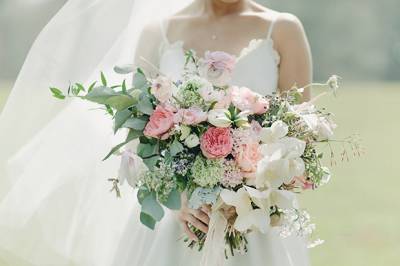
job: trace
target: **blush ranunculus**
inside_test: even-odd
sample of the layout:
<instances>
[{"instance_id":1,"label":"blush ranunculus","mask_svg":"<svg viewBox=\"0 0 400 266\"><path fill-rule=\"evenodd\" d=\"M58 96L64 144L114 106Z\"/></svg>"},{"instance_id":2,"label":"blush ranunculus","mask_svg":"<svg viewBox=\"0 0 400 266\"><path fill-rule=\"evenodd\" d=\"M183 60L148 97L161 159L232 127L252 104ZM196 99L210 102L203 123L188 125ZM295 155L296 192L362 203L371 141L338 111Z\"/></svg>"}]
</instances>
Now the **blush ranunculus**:
<instances>
[{"instance_id":1,"label":"blush ranunculus","mask_svg":"<svg viewBox=\"0 0 400 266\"><path fill-rule=\"evenodd\" d=\"M177 123L181 123L185 125L194 125L206 121L208 116L206 112L204 112L201 108L197 107L191 107L187 109L179 109L175 115L174 118L174 122Z\"/></svg>"},{"instance_id":2,"label":"blush ranunculus","mask_svg":"<svg viewBox=\"0 0 400 266\"><path fill-rule=\"evenodd\" d=\"M157 78L152 81L150 92L162 103L165 103L171 99L174 93L176 93L177 88L176 88L171 79L168 78L163 76L158 76Z\"/></svg>"},{"instance_id":3,"label":"blush ranunculus","mask_svg":"<svg viewBox=\"0 0 400 266\"><path fill-rule=\"evenodd\" d=\"M262 114L269 110L269 101L258 93L254 92L248 88L244 87L233 87L232 90L232 104L240 110L243 111L248 111L252 113L253 114Z\"/></svg>"},{"instance_id":4,"label":"blush ranunculus","mask_svg":"<svg viewBox=\"0 0 400 266\"><path fill-rule=\"evenodd\" d=\"M160 138L165 135L173 125L174 123L174 113L168 108L161 106L163 105L158 105L150 117L150 118L144 129L144 135L149 137Z\"/></svg>"},{"instance_id":5,"label":"blush ranunculus","mask_svg":"<svg viewBox=\"0 0 400 266\"><path fill-rule=\"evenodd\" d=\"M216 86L223 86L227 85L231 78L232 73L236 63L236 58L233 56L227 53L219 51L215 51L213 52L207 51L204 58L200 62L200 71L202 76L206 78L212 83Z\"/></svg>"},{"instance_id":6,"label":"blush ranunculus","mask_svg":"<svg viewBox=\"0 0 400 266\"><path fill-rule=\"evenodd\" d=\"M229 128L222 128L210 127L201 137L200 143L200 147L204 156L210 159L221 158L225 157L232 152L233 144L233 140Z\"/></svg>"}]
</instances>

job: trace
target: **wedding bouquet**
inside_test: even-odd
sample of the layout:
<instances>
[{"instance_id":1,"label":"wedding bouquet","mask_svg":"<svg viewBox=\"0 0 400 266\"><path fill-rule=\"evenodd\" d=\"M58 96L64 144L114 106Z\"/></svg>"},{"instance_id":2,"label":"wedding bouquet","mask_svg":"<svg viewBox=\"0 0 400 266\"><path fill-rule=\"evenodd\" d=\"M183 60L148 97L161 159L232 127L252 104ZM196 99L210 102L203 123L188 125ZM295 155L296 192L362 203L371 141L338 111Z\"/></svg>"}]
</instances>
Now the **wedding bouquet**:
<instances>
[{"instance_id":1,"label":"wedding bouquet","mask_svg":"<svg viewBox=\"0 0 400 266\"><path fill-rule=\"evenodd\" d=\"M128 86L125 81L115 86L110 86L102 72L100 87L94 83L87 88L78 83L68 88L68 95L103 105L114 122L114 131L128 129L126 140L112 149L105 159L114 154L122 157L118 178L113 179L113 189L119 194L118 184L126 182L137 189L137 197L141 206L140 221L152 230L164 215L164 207L174 210L181 209L181 194L186 193L190 209L198 209L205 205L211 205L209 232L205 234L191 226L198 237L198 242L188 240L191 247L196 245L207 253L212 246L222 249L221 253L234 255L235 251L242 253L247 251L246 235L252 231L266 233L274 226L279 227L282 238L293 234L308 237L314 229L307 212L299 208L294 194L304 190L315 189L329 181L330 171L321 162L324 153L319 150L320 144L331 143L335 126L330 113L316 107L312 101L301 103L302 89L295 87L276 95L262 96L249 88L228 85L235 65L235 57L223 52L207 52L203 58L198 58L190 50L186 55L186 66L181 80L172 80L161 73L154 77L147 77L140 68L135 71L132 86ZM326 86L335 92L338 86L338 77L333 76L324 84L310 84ZM59 88L51 88L53 95L61 100L66 97ZM126 75L132 71L125 67L116 67L115 72ZM350 140L342 140L357 151L357 143Z\"/></svg>"}]
</instances>

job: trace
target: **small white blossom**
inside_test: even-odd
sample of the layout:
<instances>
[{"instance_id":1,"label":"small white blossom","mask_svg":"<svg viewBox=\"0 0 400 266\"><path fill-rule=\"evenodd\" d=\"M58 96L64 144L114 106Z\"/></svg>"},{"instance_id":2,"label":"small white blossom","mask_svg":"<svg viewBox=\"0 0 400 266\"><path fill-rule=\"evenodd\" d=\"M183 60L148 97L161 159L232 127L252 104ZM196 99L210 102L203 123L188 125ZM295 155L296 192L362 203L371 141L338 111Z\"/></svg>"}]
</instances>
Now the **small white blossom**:
<instances>
[{"instance_id":1,"label":"small white blossom","mask_svg":"<svg viewBox=\"0 0 400 266\"><path fill-rule=\"evenodd\" d=\"M199 137L195 134L190 134L185 140L185 144L188 148L192 148L198 146L200 144Z\"/></svg>"}]
</instances>

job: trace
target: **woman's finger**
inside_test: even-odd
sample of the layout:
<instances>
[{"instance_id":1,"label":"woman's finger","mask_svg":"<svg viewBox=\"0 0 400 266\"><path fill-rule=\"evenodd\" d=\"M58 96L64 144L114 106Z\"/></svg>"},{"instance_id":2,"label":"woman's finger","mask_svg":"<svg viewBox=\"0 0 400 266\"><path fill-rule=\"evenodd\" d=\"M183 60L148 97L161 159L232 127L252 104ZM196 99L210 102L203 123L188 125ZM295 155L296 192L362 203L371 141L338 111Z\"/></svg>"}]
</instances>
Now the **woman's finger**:
<instances>
[{"instance_id":1,"label":"woman's finger","mask_svg":"<svg viewBox=\"0 0 400 266\"><path fill-rule=\"evenodd\" d=\"M211 205L205 204L203 206L202 204L201 210L209 215L211 212Z\"/></svg>"},{"instance_id":2,"label":"woman's finger","mask_svg":"<svg viewBox=\"0 0 400 266\"><path fill-rule=\"evenodd\" d=\"M207 225L209 224L209 220L210 220L209 216L204 212L201 210L191 210L192 215L193 215L202 222Z\"/></svg>"},{"instance_id":3,"label":"woman's finger","mask_svg":"<svg viewBox=\"0 0 400 266\"><path fill-rule=\"evenodd\" d=\"M198 219L192 215L189 215L187 218L188 222L192 224L195 227L205 233L209 232L208 231L208 226L207 226L202 222Z\"/></svg>"},{"instance_id":4,"label":"woman's finger","mask_svg":"<svg viewBox=\"0 0 400 266\"><path fill-rule=\"evenodd\" d=\"M194 241L198 241L198 237L196 236L194 232L191 231L189 227L187 222L183 221L182 222L181 221L182 225L184 231L189 238Z\"/></svg>"}]
</instances>

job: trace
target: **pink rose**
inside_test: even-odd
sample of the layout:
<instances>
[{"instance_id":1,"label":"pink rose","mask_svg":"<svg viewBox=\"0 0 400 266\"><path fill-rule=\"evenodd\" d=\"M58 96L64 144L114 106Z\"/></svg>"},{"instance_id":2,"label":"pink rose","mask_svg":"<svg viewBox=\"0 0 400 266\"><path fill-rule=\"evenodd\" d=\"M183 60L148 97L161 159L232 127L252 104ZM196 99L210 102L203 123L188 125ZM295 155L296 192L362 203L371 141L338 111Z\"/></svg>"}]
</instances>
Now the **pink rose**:
<instances>
[{"instance_id":1,"label":"pink rose","mask_svg":"<svg viewBox=\"0 0 400 266\"><path fill-rule=\"evenodd\" d=\"M225 86L230 81L232 73L236 63L236 58L233 56L227 53L219 51L211 52L207 51L204 58L200 62L200 71L202 76L206 78L212 83L216 86Z\"/></svg>"},{"instance_id":2,"label":"pink rose","mask_svg":"<svg viewBox=\"0 0 400 266\"><path fill-rule=\"evenodd\" d=\"M252 113L253 114L262 114L266 112L269 108L269 101L265 98L263 97L259 94L245 87L233 87L232 92L232 101L233 105L242 111L248 111Z\"/></svg>"},{"instance_id":3,"label":"pink rose","mask_svg":"<svg viewBox=\"0 0 400 266\"><path fill-rule=\"evenodd\" d=\"M245 176L252 176L252 174L256 172L258 162L262 157L261 153L259 151L259 143L251 141L247 142L249 143L245 143L236 148L235 149L234 157L237 164L242 171Z\"/></svg>"},{"instance_id":4,"label":"pink rose","mask_svg":"<svg viewBox=\"0 0 400 266\"><path fill-rule=\"evenodd\" d=\"M232 150L233 146L233 140L231 136L230 129L228 128L221 128L211 127L201 136L200 143L200 147L204 156L210 159L223 158L230 154Z\"/></svg>"},{"instance_id":5,"label":"pink rose","mask_svg":"<svg viewBox=\"0 0 400 266\"><path fill-rule=\"evenodd\" d=\"M172 127L174 123L173 118L174 118L174 114L170 108L163 107L162 105L157 105L156 109L154 111L145 127L144 132L143 132L145 136L157 138L165 137L170 128Z\"/></svg>"},{"instance_id":6,"label":"pink rose","mask_svg":"<svg viewBox=\"0 0 400 266\"><path fill-rule=\"evenodd\" d=\"M152 81L151 89L150 90L151 92L156 98L158 100L162 103L164 103L171 99L173 95L175 87L171 79L168 78L163 76L158 76L157 78Z\"/></svg>"},{"instance_id":7,"label":"pink rose","mask_svg":"<svg viewBox=\"0 0 400 266\"><path fill-rule=\"evenodd\" d=\"M197 107L191 107L187 109L179 109L175 115L174 118L174 122L177 123L181 123L185 125L193 125L198 124L207 120L207 113L202 110L201 108Z\"/></svg>"}]
</instances>

